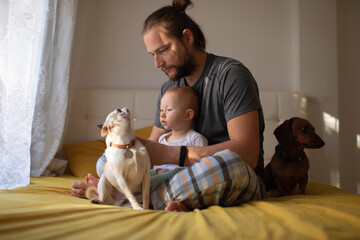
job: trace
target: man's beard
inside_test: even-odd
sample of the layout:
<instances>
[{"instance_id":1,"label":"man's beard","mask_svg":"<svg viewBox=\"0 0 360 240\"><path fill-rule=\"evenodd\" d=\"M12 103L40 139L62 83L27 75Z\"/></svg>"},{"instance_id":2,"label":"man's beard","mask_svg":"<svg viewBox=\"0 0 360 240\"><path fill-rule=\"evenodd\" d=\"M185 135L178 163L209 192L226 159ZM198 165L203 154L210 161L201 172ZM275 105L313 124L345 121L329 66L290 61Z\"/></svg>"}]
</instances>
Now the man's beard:
<instances>
[{"instance_id":1,"label":"man's beard","mask_svg":"<svg viewBox=\"0 0 360 240\"><path fill-rule=\"evenodd\" d=\"M192 74L196 67L196 65L194 61L194 57L188 53L186 53L185 58L185 60L183 64L177 67L175 67L176 71L173 77L169 76L170 80L175 81L177 81L184 77L189 76Z\"/></svg>"}]
</instances>

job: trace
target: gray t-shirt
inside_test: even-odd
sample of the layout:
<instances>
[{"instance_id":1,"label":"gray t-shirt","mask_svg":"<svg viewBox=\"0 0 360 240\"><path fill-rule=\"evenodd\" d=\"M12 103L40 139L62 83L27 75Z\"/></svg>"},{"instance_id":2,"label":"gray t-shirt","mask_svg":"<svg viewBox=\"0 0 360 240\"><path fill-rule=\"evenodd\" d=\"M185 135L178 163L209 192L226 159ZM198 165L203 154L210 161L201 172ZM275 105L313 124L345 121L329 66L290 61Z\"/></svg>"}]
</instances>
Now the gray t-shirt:
<instances>
[{"instance_id":1,"label":"gray t-shirt","mask_svg":"<svg viewBox=\"0 0 360 240\"><path fill-rule=\"evenodd\" d=\"M263 154L263 142L264 120L262 109L259 97L259 90L256 82L249 70L240 62L231 58L221 57L212 54L208 54L203 72L199 79L192 88L197 92L199 99L199 113L194 123L194 130L198 132L207 138L209 145L215 144L229 140L227 128L227 121L249 111L258 110L259 116L260 142L260 150L258 164L255 170L260 176L263 176L264 165ZM161 98L168 89L178 86L186 86L186 80L183 78L178 81L166 81L161 88L158 101L157 112L154 124L156 127L163 128L159 120L160 102Z\"/></svg>"}]
</instances>

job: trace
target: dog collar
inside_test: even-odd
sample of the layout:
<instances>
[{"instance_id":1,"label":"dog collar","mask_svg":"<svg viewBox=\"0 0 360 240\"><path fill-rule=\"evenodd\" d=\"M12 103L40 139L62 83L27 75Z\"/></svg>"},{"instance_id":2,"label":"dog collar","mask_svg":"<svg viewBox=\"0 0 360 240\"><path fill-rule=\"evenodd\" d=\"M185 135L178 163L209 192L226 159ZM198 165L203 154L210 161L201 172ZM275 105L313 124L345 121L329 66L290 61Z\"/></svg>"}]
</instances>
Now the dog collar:
<instances>
[{"instance_id":1,"label":"dog collar","mask_svg":"<svg viewBox=\"0 0 360 240\"><path fill-rule=\"evenodd\" d=\"M282 160L292 162L300 161L304 154L304 151L301 152L298 156L292 157L288 157L281 153L277 145L275 148L276 155L282 159Z\"/></svg>"},{"instance_id":2,"label":"dog collar","mask_svg":"<svg viewBox=\"0 0 360 240\"><path fill-rule=\"evenodd\" d=\"M110 142L110 147L113 147L121 149L128 149L133 146L134 146L134 145L136 141L136 139L134 139L128 144L123 145L117 144Z\"/></svg>"}]
</instances>

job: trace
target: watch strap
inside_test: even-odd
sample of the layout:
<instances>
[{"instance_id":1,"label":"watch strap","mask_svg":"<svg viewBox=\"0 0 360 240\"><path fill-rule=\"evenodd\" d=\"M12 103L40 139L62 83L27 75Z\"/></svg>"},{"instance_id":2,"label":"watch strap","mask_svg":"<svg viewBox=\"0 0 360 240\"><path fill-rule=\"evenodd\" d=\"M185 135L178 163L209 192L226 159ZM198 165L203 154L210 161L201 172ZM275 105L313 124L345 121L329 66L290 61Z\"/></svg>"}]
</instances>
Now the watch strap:
<instances>
[{"instance_id":1,"label":"watch strap","mask_svg":"<svg viewBox=\"0 0 360 240\"><path fill-rule=\"evenodd\" d=\"M179 165L180 167L184 167L186 155L187 155L187 148L186 146L182 146L180 147L179 160Z\"/></svg>"}]
</instances>

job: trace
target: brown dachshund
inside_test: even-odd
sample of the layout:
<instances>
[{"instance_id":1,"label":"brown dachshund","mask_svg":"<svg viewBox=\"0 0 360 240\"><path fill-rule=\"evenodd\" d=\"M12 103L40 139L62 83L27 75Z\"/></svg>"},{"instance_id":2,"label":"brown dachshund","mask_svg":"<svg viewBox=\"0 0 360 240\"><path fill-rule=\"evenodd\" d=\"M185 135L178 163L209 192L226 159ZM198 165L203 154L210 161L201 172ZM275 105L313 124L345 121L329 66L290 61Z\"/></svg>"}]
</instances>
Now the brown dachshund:
<instances>
[{"instance_id":1,"label":"brown dachshund","mask_svg":"<svg viewBox=\"0 0 360 240\"><path fill-rule=\"evenodd\" d=\"M299 193L304 195L308 179L309 161L304 151L304 148L321 148L325 143L315 132L315 130L311 123L304 119L295 117L287 120L275 129L274 134L279 143L275 148L275 152L269 164L266 166L264 180L268 192L270 189L278 189L280 196L291 195L299 183Z\"/></svg>"}]
</instances>

